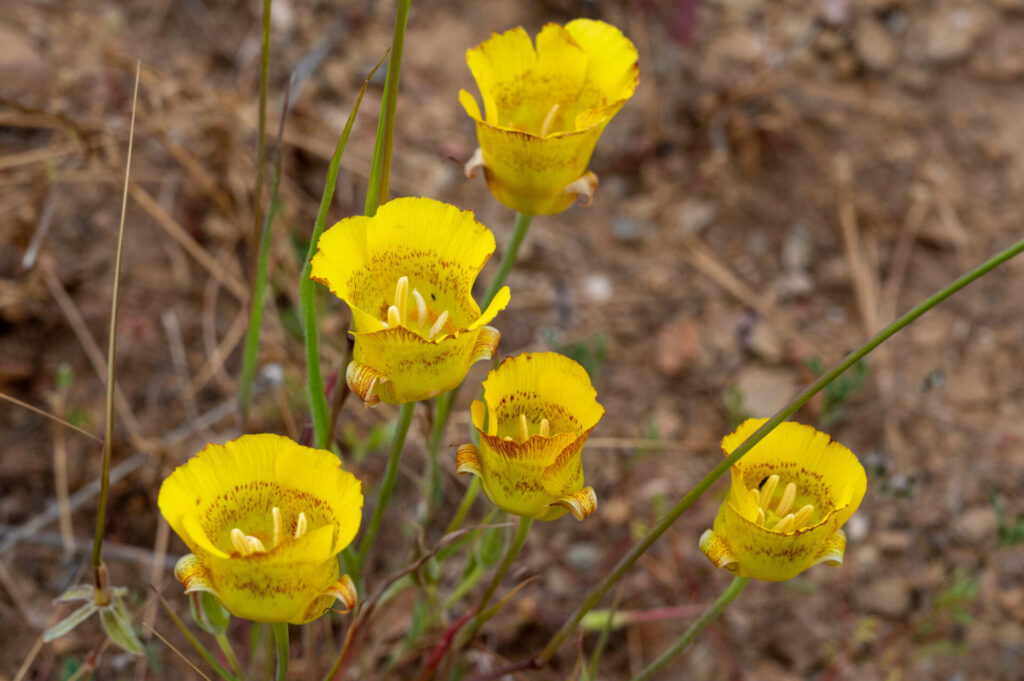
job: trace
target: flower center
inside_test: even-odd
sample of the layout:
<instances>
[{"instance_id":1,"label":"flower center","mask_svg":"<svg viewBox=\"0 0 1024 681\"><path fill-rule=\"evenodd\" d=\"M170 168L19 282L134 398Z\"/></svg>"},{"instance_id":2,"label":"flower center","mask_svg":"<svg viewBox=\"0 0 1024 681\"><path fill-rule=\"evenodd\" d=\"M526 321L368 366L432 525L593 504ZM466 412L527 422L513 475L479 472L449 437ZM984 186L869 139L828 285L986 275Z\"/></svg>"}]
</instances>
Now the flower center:
<instances>
[{"instance_id":1,"label":"flower center","mask_svg":"<svg viewBox=\"0 0 1024 681\"><path fill-rule=\"evenodd\" d=\"M408 276L403 276L398 279L395 293L394 304L388 307L385 328L394 328L402 326L415 332L429 340L433 340L438 334L447 335L447 329L450 315L448 310L444 310L439 314L435 314L427 304L423 296L415 288L410 291ZM410 307L410 297L413 301Z\"/></svg>"},{"instance_id":2,"label":"flower center","mask_svg":"<svg viewBox=\"0 0 1024 681\"><path fill-rule=\"evenodd\" d=\"M780 475L772 475L760 482L757 488L747 490L758 508L757 524L778 533L790 533L801 529L807 525L814 513L814 506L810 504L805 505L795 512L790 512L797 495L796 485L792 482L787 483L777 504L772 508L774 497L780 481Z\"/></svg>"},{"instance_id":3,"label":"flower center","mask_svg":"<svg viewBox=\"0 0 1024 681\"><path fill-rule=\"evenodd\" d=\"M525 413L521 413L519 420L519 430L514 437L510 435L503 438L506 441L514 441L520 443L524 443L530 436L530 426ZM538 426L537 434L547 438L550 434L550 424L547 418L542 418Z\"/></svg>"},{"instance_id":4,"label":"flower center","mask_svg":"<svg viewBox=\"0 0 1024 681\"><path fill-rule=\"evenodd\" d=\"M238 554L243 557L258 553L264 553L268 551L263 541L254 535L247 535L241 529L237 528L232 529L230 535L233 547ZM273 527L272 550L280 544L283 536L283 523L281 511L278 507L272 507ZM304 512L300 512L296 522L296 527L293 535L295 539L301 538L308 531L308 521Z\"/></svg>"}]
</instances>

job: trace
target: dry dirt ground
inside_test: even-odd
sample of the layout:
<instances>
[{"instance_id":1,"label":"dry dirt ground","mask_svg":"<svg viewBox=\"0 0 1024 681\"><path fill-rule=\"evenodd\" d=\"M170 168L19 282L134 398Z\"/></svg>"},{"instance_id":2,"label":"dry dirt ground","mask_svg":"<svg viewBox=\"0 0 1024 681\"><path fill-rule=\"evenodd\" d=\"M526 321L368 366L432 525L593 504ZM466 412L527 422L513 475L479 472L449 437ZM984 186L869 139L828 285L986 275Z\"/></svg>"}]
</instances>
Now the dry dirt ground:
<instances>
[{"instance_id":1,"label":"dry dirt ground","mask_svg":"<svg viewBox=\"0 0 1024 681\"><path fill-rule=\"evenodd\" d=\"M582 596L648 526L719 459L718 440L743 414L768 415L827 367L906 309L1024 232L1024 3L1019 0L697 0L480 2L413 2L399 100L393 193L441 198L473 211L506 244L513 216L460 171L475 146L472 124L456 101L459 87L473 88L463 51L498 30L592 15L619 25L640 50L641 87L602 138L591 167L602 177L594 205L535 221L511 279L512 306L498 318L504 353L556 348L587 364L607 413L585 449L585 470L602 503L594 518L536 525L512 579L535 577L491 625L473 658L482 670L538 651ZM185 547L161 528L155 499L161 477L209 441L238 434L234 405L253 226L260 7L256 0L25 1L4 3L0 36L0 390L100 433L110 286L135 59L143 60L118 338L119 421L115 459L129 468L113 487L108 560L116 583L129 586L139 619L170 635L173 625L146 598L155 583L183 615L186 601L166 567ZM850 525L846 566L819 567L786 584L754 583L693 648L660 677L708 680L1018 680L1024 671L1024 270L1013 261L916 322L828 395L797 414L855 450L870 473L867 497ZM333 148L362 79L390 43L393 2L274 0L269 129L276 130L284 85L295 74L283 148L282 213L276 224L254 429L302 436L306 422L303 355L296 324L296 281ZM0 678L50 679L66 679L97 654L102 635L94 621L41 650L33 646L55 611L50 601L83 573L96 499L87 492L64 528L51 514L57 459L65 457L68 486L76 492L98 477L99 444L6 402L0 410ZM725 489L720 484L664 537L623 583L619 604L642 622L613 632L599 676L623 680L654 658L728 582L696 549ZM381 617L350 678L411 678L436 635L403 649L412 601L399 599ZM399 491L372 573L385 574L406 563L424 456L422 412L405 453ZM339 179L332 219L361 212L382 78L369 88ZM351 468L374 490L385 463L372 438L395 412L348 404L338 425ZM189 678L192 673L144 628L151 654L147 663L105 649L95 678ZM294 643L294 678L320 679L345 620L322 618ZM322 298L325 371L336 371L348 318L344 304ZM567 679L579 648L571 640L551 667L521 678ZM464 489L447 450L447 518ZM468 437L464 394L445 442L457 445ZM18 527L50 519L14 544ZM250 628L235 622L235 639L243 645ZM459 576L456 560L443 578L449 587ZM581 639L588 655L597 635Z\"/></svg>"}]
</instances>

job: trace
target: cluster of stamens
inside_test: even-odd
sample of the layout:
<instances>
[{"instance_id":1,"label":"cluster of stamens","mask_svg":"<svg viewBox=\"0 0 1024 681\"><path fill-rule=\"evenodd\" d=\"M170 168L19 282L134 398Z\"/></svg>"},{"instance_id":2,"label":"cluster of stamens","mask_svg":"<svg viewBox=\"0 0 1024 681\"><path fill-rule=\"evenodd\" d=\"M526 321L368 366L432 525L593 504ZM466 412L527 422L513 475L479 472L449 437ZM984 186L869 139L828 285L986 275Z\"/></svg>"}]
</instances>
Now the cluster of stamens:
<instances>
[{"instance_id":1,"label":"cluster of stamens","mask_svg":"<svg viewBox=\"0 0 1024 681\"><path fill-rule=\"evenodd\" d=\"M757 523L767 529L782 533L794 532L806 526L814 512L814 507L810 504L805 505L796 512L789 512L796 498L796 484L790 481L785 487L781 498L774 510L770 506L775 492L780 481L780 475L771 475L756 488L748 490L751 497L758 508L758 514Z\"/></svg>"},{"instance_id":2,"label":"cluster of stamens","mask_svg":"<svg viewBox=\"0 0 1024 681\"><path fill-rule=\"evenodd\" d=\"M259 538L252 535L246 535L240 528L233 528L230 534L233 547L238 554L243 557L258 553L264 553L269 551ZM271 550L279 545L283 536L283 523L281 511L278 507L272 507L273 525L273 541ZM295 539L301 538L308 531L308 520L304 513L300 511L296 524L296 528L293 535Z\"/></svg>"},{"instance_id":3,"label":"cluster of stamens","mask_svg":"<svg viewBox=\"0 0 1024 681\"><path fill-rule=\"evenodd\" d=\"M514 438L510 435L503 438L506 441L513 441L521 443L525 442L530 436L529 425L525 413L521 413L519 420L519 431ZM550 434L550 424L547 418L542 418L539 425L538 434L543 437L548 437Z\"/></svg>"},{"instance_id":4,"label":"cluster of stamens","mask_svg":"<svg viewBox=\"0 0 1024 681\"><path fill-rule=\"evenodd\" d=\"M427 330L426 326L429 321L429 311L424 297L415 288L411 290L411 296L416 309L410 311L409 306L410 291L408 276L403 276L398 279L395 295L395 304L388 307L387 314L387 319L384 323L385 328L394 328L400 326L411 328L411 322L424 328L426 339L431 340L443 330L449 318L449 312L445 309Z\"/></svg>"}]
</instances>

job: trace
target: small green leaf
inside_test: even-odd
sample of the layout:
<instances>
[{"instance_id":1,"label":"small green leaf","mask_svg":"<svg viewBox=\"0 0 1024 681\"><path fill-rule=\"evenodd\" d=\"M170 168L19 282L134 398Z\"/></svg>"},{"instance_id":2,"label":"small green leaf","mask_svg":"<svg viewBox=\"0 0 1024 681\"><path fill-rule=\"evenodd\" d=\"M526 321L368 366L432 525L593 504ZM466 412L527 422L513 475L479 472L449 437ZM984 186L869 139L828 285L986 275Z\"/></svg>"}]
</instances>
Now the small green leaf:
<instances>
[{"instance_id":1,"label":"small green leaf","mask_svg":"<svg viewBox=\"0 0 1024 681\"><path fill-rule=\"evenodd\" d=\"M42 636L44 642L50 642L68 633L92 615L97 609L95 603L90 601L73 612L67 617L50 628L45 631Z\"/></svg>"},{"instance_id":2,"label":"small green leaf","mask_svg":"<svg viewBox=\"0 0 1024 681\"><path fill-rule=\"evenodd\" d=\"M216 636L225 634L229 624L231 616L214 594L206 591L200 591L189 594L189 600L192 617L197 624L205 631Z\"/></svg>"},{"instance_id":3,"label":"small green leaf","mask_svg":"<svg viewBox=\"0 0 1024 681\"><path fill-rule=\"evenodd\" d=\"M504 536L504 527L494 527L483 531L483 535L479 544L478 555L481 562L488 567L494 565L501 559L503 551Z\"/></svg>"},{"instance_id":4,"label":"small green leaf","mask_svg":"<svg viewBox=\"0 0 1024 681\"><path fill-rule=\"evenodd\" d=\"M139 655L143 654L143 647L133 630L128 612L120 598L114 598L110 604L100 609L101 625L111 641L129 653Z\"/></svg>"}]
</instances>

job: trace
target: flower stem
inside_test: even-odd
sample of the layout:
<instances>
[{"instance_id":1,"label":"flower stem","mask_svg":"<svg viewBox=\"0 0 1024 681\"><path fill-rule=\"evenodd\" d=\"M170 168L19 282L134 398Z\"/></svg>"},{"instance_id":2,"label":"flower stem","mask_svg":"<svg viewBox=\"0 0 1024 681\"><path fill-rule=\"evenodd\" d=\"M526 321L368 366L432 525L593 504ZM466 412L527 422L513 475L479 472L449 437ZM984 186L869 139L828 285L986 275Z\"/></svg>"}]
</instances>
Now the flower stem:
<instances>
[{"instance_id":1,"label":"flower stem","mask_svg":"<svg viewBox=\"0 0 1024 681\"><path fill-rule=\"evenodd\" d=\"M658 671L688 647L704 630L710 623L714 621L737 596L743 591L750 579L749 577L735 577L729 586L719 597L684 633L674 644L638 674L630 681L647 681Z\"/></svg>"},{"instance_id":2,"label":"flower stem","mask_svg":"<svg viewBox=\"0 0 1024 681\"><path fill-rule=\"evenodd\" d=\"M480 479L474 475L455 514L449 524L446 528L444 534L449 534L460 529L480 489Z\"/></svg>"},{"instance_id":3,"label":"flower stem","mask_svg":"<svg viewBox=\"0 0 1024 681\"><path fill-rule=\"evenodd\" d=\"M239 662L228 637L223 633L216 635L216 639L219 646L229 663L236 676L240 680L245 679L245 675L242 670Z\"/></svg>"},{"instance_id":4,"label":"flower stem","mask_svg":"<svg viewBox=\"0 0 1024 681\"><path fill-rule=\"evenodd\" d=\"M528 516L520 516L520 520L516 534L503 560L488 586L477 607L477 613L467 631L464 637L460 637L461 644L460 648L472 641L476 634L489 618L486 612L487 607L502 581L509 571L513 562L518 555L526 539L534 519Z\"/></svg>"},{"instance_id":5,"label":"flower stem","mask_svg":"<svg viewBox=\"0 0 1024 681\"><path fill-rule=\"evenodd\" d=\"M273 623L272 626L274 637L276 652L277 664L276 668L275 681L286 681L289 662L289 626L287 622L281 623Z\"/></svg>"},{"instance_id":6,"label":"flower stem","mask_svg":"<svg viewBox=\"0 0 1024 681\"><path fill-rule=\"evenodd\" d=\"M410 8L411 0L398 0L396 17L387 81L387 108L384 121L384 143L381 158L380 179L378 200L388 201L389 193L389 184L395 127L399 80L404 44L404 37ZM367 215L373 215L368 210Z\"/></svg>"},{"instance_id":7,"label":"flower stem","mask_svg":"<svg viewBox=\"0 0 1024 681\"><path fill-rule=\"evenodd\" d=\"M410 426L415 408L416 402L401 404L399 412L395 433L379 496L372 515L370 523L360 543L358 554L354 565L356 574L350 576L356 580L361 574L363 566L379 531L385 510L393 494L398 475L399 462L408 430Z\"/></svg>"},{"instance_id":8,"label":"flower stem","mask_svg":"<svg viewBox=\"0 0 1024 681\"><path fill-rule=\"evenodd\" d=\"M428 443L428 450L430 466L430 490L429 507L434 508L440 504L443 492L439 455L444 432L451 409L459 390L459 386L437 397L435 401L435 415ZM499 267L480 302L480 309L485 311L503 285L516 260L518 253L530 226L533 216L517 212L513 235L499 263ZM458 528L472 504L479 489L479 482L475 477L467 490L457 513L446 533Z\"/></svg>"},{"instance_id":9,"label":"flower stem","mask_svg":"<svg viewBox=\"0 0 1024 681\"><path fill-rule=\"evenodd\" d=\"M141 65L141 60L137 65L133 97L126 164L124 190L115 260L114 281L113 283L108 348L105 415L105 432L102 452L100 485L92 557L94 572L94 582L97 587L105 589L106 585L101 583L102 552L102 544L104 536L114 433L115 357L119 283L122 259L126 212L138 90Z\"/></svg>"},{"instance_id":10,"label":"flower stem","mask_svg":"<svg viewBox=\"0 0 1024 681\"><path fill-rule=\"evenodd\" d=\"M524 240L534 216L517 213L513 235L499 264L499 268L492 280L480 304L482 311L486 309L502 287L517 258L518 252Z\"/></svg>"},{"instance_id":11,"label":"flower stem","mask_svg":"<svg viewBox=\"0 0 1024 681\"><path fill-rule=\"evenodd\" d=\"M684 512L694 504L701 495L774 428L794 413L824 388L877 347L936 305L1008 260L1024 251L1024 238L960 277L913 308L873 337L860 348L850 354L834 368L820 377L743 442L714 468L663 517L650 532L633 547L592 591L549 642L537 658L540 663L547 663L567 637L574 631L585 614L595 606L607 592L625 573Z\"/></svg>"}]
</instances>

